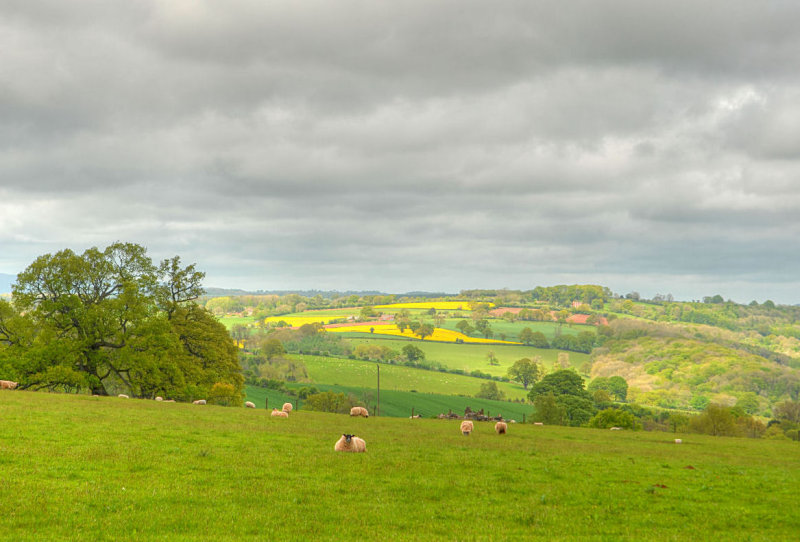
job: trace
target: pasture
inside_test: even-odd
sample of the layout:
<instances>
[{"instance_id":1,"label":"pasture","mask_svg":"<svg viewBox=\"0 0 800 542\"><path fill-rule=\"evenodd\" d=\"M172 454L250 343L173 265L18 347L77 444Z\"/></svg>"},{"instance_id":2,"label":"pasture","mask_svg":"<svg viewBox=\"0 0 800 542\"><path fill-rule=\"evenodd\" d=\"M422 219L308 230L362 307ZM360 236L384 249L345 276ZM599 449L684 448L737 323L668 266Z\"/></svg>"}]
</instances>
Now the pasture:
<instances>
[{"instance_id":1,"label":"pasture","mask_svg":"<svg viewBox=\"0 0 800 542\"><path fill-rule=\"evenodd\" d=\"M508 368L519 359L539 356L547 369L551 370L558 357L559 349L542 349L521 345L491 344L465 344L443 343L414 340L412 344L425 352L426 360L440 362L443 366L453 369L459 369L469 372L477 369L493 376L506 376ZM343 333L354 346L362 343L383 345L398 351L404 346L409 343L409 339L381 337L362 333ZM576 369L590 359L587 354L568 351L570 365ZM495 355L498 365L490 365L487 356L491 352Z\"/></svg>"},{"instance_id":2,"label":"pasture","mask_svg":"<svg viewBox=\"0 0 800 542\"><path fill-rule=\"evenodd\" d=\"M471 437L460 436L457 422L387 418L354 419L343 415L297 412L288 419L272 419L262 410L25 392L0 393L0 446L4 483L0 485L0 533L7 540L240 540L628 540L793 540L800 531L797 490L800 479L800 454L795 442L680 435L685 443L677 446L667 434L515 425L502 437L495 435L490 424L478 423ZM368 442L366 454L335 453L332 447L342 432L358 434Z\"/></svg>"},{"instance_id":3,"label":"pasture","mask_svg":"<svg viewBox=\"0 0 800 542\"><path fill-rule=\"evenodd\" d=\"M414 390L421 392L454 395L467 395L472 396L479 392L481 385L488 380L456 374L418 369L399 365L380 364L381 388L407 391ZM375 388L377 380L377 364L373 362L338 358L303 355L296 355L292 357L301 360L307 368L310 380L316 384L340 384L357 387ZM505 392L509 399L523 399L527 397L527 392L521 385L514 383L496 382L499 389Z\"/></svg>"},{"instance_id":4,"label":"pasture","mask_svg":"<svg viewBox=\"0 0 800 542\"><path fill-rule=\"evenodd\" d=\"M531 404L481 399L473 397L393 390L386 390L382 388L380 394L380 416L407 418L413 413L430 418L442 413L447 413L451 410L462 415L467 405L474 410L482 410L489 415L501 415L508 419L522 420L529 419L535 409ZM251 401L260 409L264 409L266 400L270 409L274 407L279 408L286 401L303 408L304 400L295 398L276 391L252 386L246 386L246 400ZM366 405L371 413L375 414L376 392L375 387L363 387L323 384L313 384L320 391L331 391L337 393L351 394ZM290 388L298 388L304 386L296 384Z\"/></svg>"}]
</instances>

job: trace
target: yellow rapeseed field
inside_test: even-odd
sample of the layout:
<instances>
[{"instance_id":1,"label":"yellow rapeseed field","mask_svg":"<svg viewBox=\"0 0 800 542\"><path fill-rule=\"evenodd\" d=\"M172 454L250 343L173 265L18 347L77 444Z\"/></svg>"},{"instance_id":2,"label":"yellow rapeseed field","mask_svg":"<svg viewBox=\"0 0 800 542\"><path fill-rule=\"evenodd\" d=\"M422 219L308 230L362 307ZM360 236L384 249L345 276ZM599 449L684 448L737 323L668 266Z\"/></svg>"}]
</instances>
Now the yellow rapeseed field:
<instances>
[{"instance_id":1,"label":"yellow rapeseed field","mask_svg":"<svg viewBox=\"0 0 800 542\"><path fill-rule=\"evenodd\" d=\"M282 321L286 322L289 326L298 327L310 323L319 323L326 324L334 320L340 319L344 316L273 316L265 319L265 324L276 323Z\"/></svg>"},{"instance_id":2,"label":"yellow rapeseed field","mask_svg":"<svg viewBox=\"0 0 800 542\"><path fill-rule=\"evenodd\" d=\"M347 332L355 332L370 333L370 329L374 327L374 334L398 336L420 339L419 337L413 334L409 328L402 332L395 324L387 325L368 324L356 324L332 328L327 328L327 331L336 333ZM466 343L497 344L521 344L513 342L470 337L459 332L441 328L434 328L433 334L425 338L425 340L442 342L455 342L459 339Z\"/></svg>"}]
</instances>

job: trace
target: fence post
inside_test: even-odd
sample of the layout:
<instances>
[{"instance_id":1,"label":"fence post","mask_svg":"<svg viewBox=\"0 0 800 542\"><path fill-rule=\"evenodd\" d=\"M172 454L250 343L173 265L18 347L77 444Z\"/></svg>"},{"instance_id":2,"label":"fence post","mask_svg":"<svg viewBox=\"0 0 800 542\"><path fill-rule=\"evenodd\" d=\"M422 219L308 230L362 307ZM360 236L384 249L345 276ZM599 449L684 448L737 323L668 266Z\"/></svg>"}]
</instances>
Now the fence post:
<instances>
[{"instance_id":1,"label":"fence post","mask_svg":"<svg viewBox=\"0 0 800 542\"><path fill-rule=\"evenodd\" d=\"M526 423L526 415L527 414L523 413L523 422L522 422L523 424Z\"/></svg>"}]
</instances>

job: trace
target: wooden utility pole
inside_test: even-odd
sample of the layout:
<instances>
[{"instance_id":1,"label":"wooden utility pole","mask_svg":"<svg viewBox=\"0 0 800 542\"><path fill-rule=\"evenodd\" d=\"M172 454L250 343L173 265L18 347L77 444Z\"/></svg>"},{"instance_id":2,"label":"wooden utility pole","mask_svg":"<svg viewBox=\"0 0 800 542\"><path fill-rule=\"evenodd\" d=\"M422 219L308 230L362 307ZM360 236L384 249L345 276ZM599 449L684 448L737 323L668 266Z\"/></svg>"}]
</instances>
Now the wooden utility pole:
<instances>
[{"instance_id":1,"label":"wooden utility pole","mask_svg":"<svg viewBox=\"0 0 800 542\"><path fill-rule=\"evenodd\" d=\"M377 397L376 416L380 416L380 365L376 363L377 371Z\"/></svg>"}]
</instances>

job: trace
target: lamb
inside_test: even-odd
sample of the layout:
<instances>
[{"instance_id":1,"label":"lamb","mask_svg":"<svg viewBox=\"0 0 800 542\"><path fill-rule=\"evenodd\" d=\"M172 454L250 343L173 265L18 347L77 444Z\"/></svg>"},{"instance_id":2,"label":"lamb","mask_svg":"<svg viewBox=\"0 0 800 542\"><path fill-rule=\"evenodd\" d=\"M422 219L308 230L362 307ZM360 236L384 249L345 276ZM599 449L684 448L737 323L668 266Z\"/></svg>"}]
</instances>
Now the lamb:
<instances>
[{"instance_id":1,"label":"lamb","mask_svg":"<svg viewBox=\"0 0 800 542\"><path fill-rule=\"evenodd\" d=\"M245 407L250 408L256 408L254 403L248 401L245 403Z\"/></svg>"},{"instance_id":2,"label":"lamb","mask_svg":"<svg viewBox=\"0 0 800 542\"><path fill-rule=\"evenodd\" d=\"M369 413L367 409L363 407L353 407L350 412L350 416L360 416L368 418L369 417Z\"/></svg>"},{"instance_id":3,"label":"lamb","mask_svg":"<svg viewBox=\"0 0 800 542\"><path fill-rule=\"evenodd\" d=\"M291 403L287 402L286 404L285 402L282 408L282 411L288 413L292 411L293 410L293 406Z\"/></svg>"},{"instance_id":4,"label":"lamb","mask_svg":"<svg viewBox=\"0 0 800 542\"><path fill-rule=\"evenodd\" d=\"M474 429L474 425L472 421L470 420L466 420L461 423L460 428L461 431L464 436L469 436L470 434Z\"/></svg>"},{"instance_id":5,"label":"lamb","mask_svg":"<svg viewBox=\"0 0 800 542\"><path fill-rule=\"evenodd\" d=\"M197 400L193 401L193 404L198 405L206 405L207 403L208 402L204 399L199 399L201 400Z\"/></svg>"},{"instance_id":6,"label":"lamb","mask_svg":"<svg viewBox=\"0 0 800 542\"><path fill-rule=\"evenodd\" d=\"M351 434L343 434L336 443L334 449L335 451L361 453L366 452L366 444L364 440Z\"/></svg>"},{"instance_id":7,"label":"lamb","mask_svg":"<svg viewBox=\"0 0 800 542\"><path fill-rule=\"evenodd\" d=\"M506 434L508 428L506 423L504 422L497 422L495 425L495 430L499 436L501 434Z\"/></svg>"},{"instance_id":8,"label":"lamb","mask_svg":"<svg viewBox=\"0 0 800 542\"><path fill-rule=\"evenodd\" d=\"M11 390L17 388L18 384L18 382L11 381L7 380L0 380L0 389L7 389Z\"/></svg>"},{"instance_id":9,"label":"lamb","mask_svg":"<svg viewBox=\"0 0 800 542\"><path fill-rule=\"evenodd\" d=\"M289 417L287 412L277 410L277 408L273 408L273 412L272 410L271 415L273 417L278 417L287 418Z\"/></svg>"},{"instance_id":10,"label":"lamb","mask_svg":"<svg viewBox=\"0 0 800 542\"><path fill-rule=\"evenodd\" d=\"M119 399L120 398L129 399L129 396L125 394L118 394Z\"/></svg>"}]
</instances>

